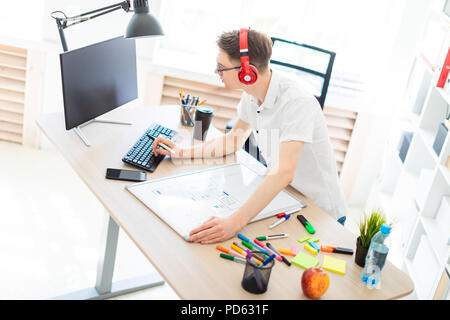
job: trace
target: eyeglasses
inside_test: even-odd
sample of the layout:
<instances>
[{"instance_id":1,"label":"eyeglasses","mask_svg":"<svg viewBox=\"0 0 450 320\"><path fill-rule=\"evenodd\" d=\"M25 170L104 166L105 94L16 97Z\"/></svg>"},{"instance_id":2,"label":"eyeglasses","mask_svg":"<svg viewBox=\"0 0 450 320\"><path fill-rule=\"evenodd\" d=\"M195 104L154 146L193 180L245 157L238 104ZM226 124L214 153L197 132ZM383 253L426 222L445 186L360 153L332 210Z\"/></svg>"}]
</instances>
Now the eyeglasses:
<instances>
[{"instance_id":1,"label":"eyeglasses","mask_svg":"<svg viewBox=\"0 0 450 320\"><path fill-rule=\"evenodd\" d=\"M216 72L218 73L222 73L222 72L236 69L240 69L241 67L241 66L226 68L220 68L219 63L216 67Z\"/></svg>"}]
</instances>

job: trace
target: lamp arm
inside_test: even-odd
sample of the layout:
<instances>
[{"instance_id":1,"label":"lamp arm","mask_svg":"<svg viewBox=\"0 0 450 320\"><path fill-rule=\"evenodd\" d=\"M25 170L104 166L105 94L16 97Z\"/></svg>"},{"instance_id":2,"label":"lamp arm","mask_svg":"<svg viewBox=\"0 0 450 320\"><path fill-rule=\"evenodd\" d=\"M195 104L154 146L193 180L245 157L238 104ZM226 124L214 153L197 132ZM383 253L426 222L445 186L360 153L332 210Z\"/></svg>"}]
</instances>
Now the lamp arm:
<instances>
[{"instance_id":1,"label":"lamp arm","mask_svg":"<svg viewBox=\"0 0 450 320\"><path fill-rule=\"evenodd\" d=\"M129 0L128 0L112 5L98 9L83 13L79 15L71 17L67 17L63 19L66 21L70 21L74 20L78 21L72 24L68 25L66 27L86 21L111 12L116 10L121 9L125 10L126 12L130 11L130 5ZM92 16L88 16L92 14L99 12L101 13Z\"/></svg>"},{"instance_id":2,"label":"lamp arm","mask_svg":"<svg viewBox=\"0 0 450 320\"><path fill-rule=\"evenodd\" d=\"M81 14L77 16L66 18L67 20L72 19L76 19L82 17L84 17L88 15L113 8L120 9L118 8L122 8L126 11L129 11L130 7L130 5L129 1L125 1L105 7L87 12ZM105 12L103 13L107 13L109 12Z\"/></svg>"},{"instance_id":3,"label":"lamp arm","mask_svg":"<svg viewBox=\"0 0 450 320\"><path fill-rule=\"evenodd\" d=\"M86 21L111 12L121 9L125 10L126 12L130 11L130 0L126 0L119 3L98 9L83 13L79 15L71 17L67 17L63 12L59 11L52 12L51 16L55 19L58 29L62 45L64 51L68 51L68 49L64 33L64 29L69 27ZM64 14L64 18L59 18L52 15L57 12ZM68 21L76 21L72 23L67 24ZM99 12L98 14L90 16L89 15L93 14Z\"/></svg>"}]
</instances>

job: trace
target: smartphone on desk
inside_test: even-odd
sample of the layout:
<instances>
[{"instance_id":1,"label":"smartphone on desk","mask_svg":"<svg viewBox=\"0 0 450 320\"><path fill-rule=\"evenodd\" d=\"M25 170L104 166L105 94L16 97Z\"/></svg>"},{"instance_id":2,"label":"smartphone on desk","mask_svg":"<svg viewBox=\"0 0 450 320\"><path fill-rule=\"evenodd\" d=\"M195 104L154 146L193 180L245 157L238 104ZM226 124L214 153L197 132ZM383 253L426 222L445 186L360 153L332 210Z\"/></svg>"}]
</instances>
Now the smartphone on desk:
<instances>
[{"instance_id":1,"label":"smartphone on desk","mask_svg":"<svg viewBox=\"0 0 450 320\"><path fill-rule=\"evenodd\" d=\"M107 168L106 173L106 178L109 179L119 180L132 181L139 182L146 181L146 172L130 170L119 169Z\"/></svg>"}]
</instances>

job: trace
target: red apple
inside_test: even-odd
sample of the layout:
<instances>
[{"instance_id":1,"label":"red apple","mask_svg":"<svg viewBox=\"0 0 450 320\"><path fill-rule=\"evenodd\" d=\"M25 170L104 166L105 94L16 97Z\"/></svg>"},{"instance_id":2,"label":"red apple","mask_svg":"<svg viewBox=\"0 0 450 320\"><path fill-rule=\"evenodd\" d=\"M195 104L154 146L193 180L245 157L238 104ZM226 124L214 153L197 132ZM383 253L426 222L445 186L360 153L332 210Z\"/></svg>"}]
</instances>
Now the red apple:
<instances>
[{"instance_id":1,"label":"red apple","mask_svg":"<svg viewBox=\"0 0 450 320\"><path fill-rule=\"evenodd\" d=\"M312 299L316 299L322 296L327 290L329 286L330 278L329 280L329 275L320 268L313 267L304 271L302 275L301 282L302 290L306 296Z\"/></svg>"}]
</instances>

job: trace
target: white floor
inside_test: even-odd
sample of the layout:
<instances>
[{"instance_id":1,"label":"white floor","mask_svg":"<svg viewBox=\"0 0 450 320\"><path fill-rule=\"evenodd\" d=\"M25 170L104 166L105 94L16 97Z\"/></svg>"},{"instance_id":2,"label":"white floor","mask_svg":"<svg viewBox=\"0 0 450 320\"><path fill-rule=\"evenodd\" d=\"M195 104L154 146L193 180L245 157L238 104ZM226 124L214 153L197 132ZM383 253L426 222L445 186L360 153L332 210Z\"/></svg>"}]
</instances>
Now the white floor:
<instances>
[{"instance_id":1,"label":"white floor","mask_svg":"<svg viewBox=\"0 0 450 320\"><path fill-rule=\"evenodd\" d=\"M28 148L17 144L0 141L0 299L47 299L93 286L95 284L97 263L100 252L101 232L108 217L102 206L59 153L51 148L43 150ZM114 281L157 272L154 268L125 234L120 232L114 276ZM180 299L167 283L163 285L122 296L113 299ZM346 227L354 233L358 234L357 223L362 212L360 208L350 208L347 218ZM409 295L408 299L415 298Z\"/></svg>"},{"instance_id":2,"label":"white floor","mask_svg":"<svg viewBox=\"0 0 450 320\"><path fill-rule=\"evenodd\" d=\"M108 217L102 206L58 152L51 150L37 150L10 143L0 141L0 299L46 299L94 286L96 278L96 271L101 242L101 233ZM114 281L156 272L154 268L142 254L124 232L120 232L114 275ZM122 296L119 299L180 299L166 283L165 285Z\"/></svg>"}]
</instances>

